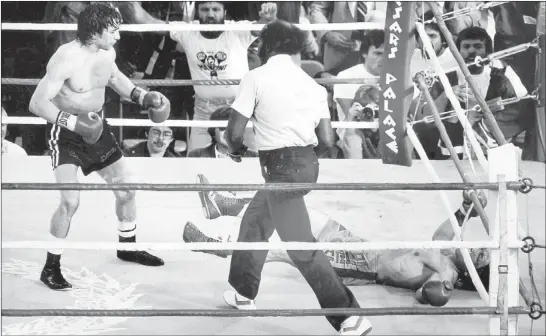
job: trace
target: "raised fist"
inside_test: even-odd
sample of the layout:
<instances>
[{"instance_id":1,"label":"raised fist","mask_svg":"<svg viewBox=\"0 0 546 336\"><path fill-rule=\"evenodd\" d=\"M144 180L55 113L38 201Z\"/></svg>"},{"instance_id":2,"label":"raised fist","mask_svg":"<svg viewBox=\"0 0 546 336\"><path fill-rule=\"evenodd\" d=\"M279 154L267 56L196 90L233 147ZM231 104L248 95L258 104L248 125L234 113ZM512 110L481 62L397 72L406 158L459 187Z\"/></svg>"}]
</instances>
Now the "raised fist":
<instances>
[{"instance_id":1,"label":"raised fist","mask_svg":"<svg viewBox=\"0 0 546 336\"><path fill-rule=\"evenodd\" d=\"M259 13L260 18L265 20L269 22L270 21L275 20L277 17L277 7L276 3L272 2L266 2L261 5L261 9Z\"/></svg>"}]
</instances>

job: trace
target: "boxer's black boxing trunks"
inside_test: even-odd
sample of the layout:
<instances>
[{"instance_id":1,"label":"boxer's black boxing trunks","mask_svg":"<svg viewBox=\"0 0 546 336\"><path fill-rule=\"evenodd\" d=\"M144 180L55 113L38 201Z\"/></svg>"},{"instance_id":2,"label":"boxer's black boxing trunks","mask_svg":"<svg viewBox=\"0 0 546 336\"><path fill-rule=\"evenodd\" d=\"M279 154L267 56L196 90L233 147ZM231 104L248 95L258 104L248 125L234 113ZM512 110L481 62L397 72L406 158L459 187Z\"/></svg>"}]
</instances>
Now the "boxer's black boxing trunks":
<instances>
[{"instance_id":1,"label":"boxer's black boxing trunks","mask_svg":"<svg viewBox=\"0 0 546 336\"><path fill-rule=\"evenodd\" d=\"M86 176L95 171L99 171L120 159L124 155L116 139L111 131L111 128L105 119L103 119L103 131L99 140L94 144L87 144L80 135L62 127L48 123L47 126L49 137L48 145L51 152L52 164L54 169L63 164L72 164L81 168L84 175Z\"/></svg>"}]
</instances>

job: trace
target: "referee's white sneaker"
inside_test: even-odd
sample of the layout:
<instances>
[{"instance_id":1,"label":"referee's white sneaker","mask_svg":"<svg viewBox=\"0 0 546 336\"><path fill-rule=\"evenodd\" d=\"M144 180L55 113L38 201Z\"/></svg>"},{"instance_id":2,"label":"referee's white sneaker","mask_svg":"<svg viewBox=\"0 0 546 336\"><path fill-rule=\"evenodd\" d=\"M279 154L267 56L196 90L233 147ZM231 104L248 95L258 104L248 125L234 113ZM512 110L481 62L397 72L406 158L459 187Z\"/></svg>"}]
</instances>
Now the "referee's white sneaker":
<instances>
[{"instance_id":1,"label":"referee's white sneaker","mask_svg":"<svg viewBox=\"0 0 546 336\"><path fill-rule=\"evenodd\" d=\"M244 297L238 294L234 291L228 290L229 291L225 291L223 297L224 297L224 301L230 306L240 310L254 310L256 309L255 300L252 300Z\"/></svg>"},{"instance_id":2,"label":"referee's white sneaker","mask_svg":"<svg viewBox=\"0 0 546 336\"><path fill-rule=\"evenodd\" d=\"M340 331L340 335L344 336L347 335L353 335L362 336L367 335L371 332L372 328L371 322L363 316L351 316L344 321L341 325Z\"/></svg>"}]
</instances>

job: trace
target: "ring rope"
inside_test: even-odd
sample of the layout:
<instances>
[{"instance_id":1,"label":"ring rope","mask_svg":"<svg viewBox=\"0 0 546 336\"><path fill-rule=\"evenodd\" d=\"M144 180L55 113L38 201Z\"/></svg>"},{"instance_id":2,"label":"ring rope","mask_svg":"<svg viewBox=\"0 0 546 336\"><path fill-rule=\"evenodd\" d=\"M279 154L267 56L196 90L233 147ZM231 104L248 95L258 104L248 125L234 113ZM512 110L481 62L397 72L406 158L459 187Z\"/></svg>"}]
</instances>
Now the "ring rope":
<instances>
[{"instance_id":1,"label":"ring rope","mask_svg":"<svg viewBox=\"0 0 546 336\"><path fill-rule=\"evenodd\" d=\"M227 79L205 80L179 79L131 79L131 82L136 85L147 86L168 86L166 87L179 86L212 85L211 86L239 85L241 79ZM326 85L341 84L351 84L374 85L378 85L379 77L371 78L320 78L314 79L317 83ZM1 84L6 85L38 85L41 79L37 78L1 78Z\"/></svg>"},{"instance_id":2,"label":"ring rope","mask_svg":"<svg viewBox=\"0 0 546 336\"><path fill-rule=\"evenodd\" d=\"M494 315L498 314L496 307L391 307L387 308L334 308L312 309L266 309L248 310L226 309L152 309L98 309L94 310L88 309L1 309L2 316L8 317L53 316L68 316L75 317L79 316L92 317L171 317L175 316L182 317L196 316L233 317L270 317L335 316L384 316L407 315ZM510 307L509 314L530 314L531 310L525 307Z\"/></svg>"},{"instance_id":3,"label":"ring rope","mask_svg":"<svg viewBox=\"0 0 546 336\"><path fill-rule=\"evenodd\" d=\"M227 127L228 121L193 120L167 120L159 125L171 127L200 127L204 128L215 127ZM114 118L107 118L108 122L110 126L139 127L145 126L149 127L158 125L149 119L136 119ZM331 122L333 128L344 128L367 129L380 127L377 121L354 121L348 122L344 121L342 122ZM6 117L1 119L10 124L16 124L37 125L48 124L45 119L38 117ZM252 121L249 121L246 127L249 128L253 127Z\"/></svg>"},{"instance_id":4,"label":"ring rope","mask_svg":"<svg viewBox=\"0 0 546 336\"><path fill-rule=\"evenodd\" d=\"M260 31L265 25L261 24L247 23L215 24L199 24L170 22L172 23L152 24L122 24L119 31L136 32L143 32L188 31ZM364 30L385 29L384 24L377 22L352 22L348 23L332 23L310 24L294 24L304 30L319 31L342 30L350 31L355 30ZM1 26L1 30L22 31L77 31L77 24L51 23L15 23L3 22Z\"/></svg>"},{"instance_id":5,"label":"ring rope","mask_svg":"<svg viewBox=\"0 0 546 336\"><path fill-rule=\"evenodd\" d=\"M489 304L489 295L483 284L471 259L468 249L464 248L460 250L465 265L472 282L474 285L480 297L485 304ZM426 152L411 125L408 125L407 130L407 135L432 178L437 183L441 182L440 178L436 172L429 159ZM461 234L461 229L456 218L452 211L452 208L446 193L444 190L439 190L440 198L448 215L449 221L452 227L453 233L454 235L453 240L458 241L462 241Z\"/></svg>"},{"instance_id":6,"label":"ring rope","mask_svg":"<svg viewBox=\"0 0 546 336\"><path fill-rule=\"evenodd\" d=\"M473 62L465 64L468 66L473 65L482 66L490 63L495 60L499 60L518 53L523 52L530 48L539 48L538 38L536 38L530 42L524 43L495 52L492 53L487 56L488 57L482 58L478 55Z\"/></svg>"},{"instance_id":7,"label":"ring rope","mask_svg":"<svg viewBox=\"0 0 546 336\"><path fill-rule=\"evenodd\" d=\"M487 159L472 130L472 126L466 116L454 92L438 58L435 53L431 42L424 28L423 24L417 22L415 25L417 29L417 32L422 42L425 49L430 57L433 66L437 74L439 74L439 79L444 88L445 93L455 110L458 118L468 136L471 145L484 172L485 171L489 171Z\"/></svg>"},{"instance_id":8,"label":"ring rope","mask_svg":"<svg viewBox=\"0 0 546 336\"><path fill-rule=\"evenodd\" d=\"M434 183L281 183L259 184L194 184L196 183L177 184L122 183L117 184L95 183L1 183L2 190L136 190L159 191L256 191L260 190L273 191L293 191L320 190L372 190L376 191L397 190L421 190L425 191L440 190L469 190L476 189L499 190L499 184L490 182L462 183L458 182L454 183L447 183L438 182ZM521 181L507 182L507 190L519 190L522 185Z\"/></svg>"},{"instance_id":9,"label":"ring rope","mask_svg":"<svg viewBox=\"0 0 546 336\"><path fill-rule=\"evenodd\" d=\"M349 251L419 249L444 249L467 248L481 248L500 249L500 242L492 241L399 241L337 243L325 242L221 242L217 243L207 242L193 242L189 243L181 242L138 242L129 244L116 242L100 242L68 241L2 241L2 249L37 249L41 250L50 248L93 251L102 250L118 250L131 251L144 250L167 251L193 251L197 250L208 251L243 250L247 251L258 250L296 250L300 251L327 250L345 250ZM520 240L509 241L509 249L520 249L526 244Z\"/></svg>"},{"instance_id":10,"label":"ring rope","mask_svg":"<svg viewBox=\"0 0 546 336\"><path fill-rule=\"evenodd\" d=\"M447 21L471 13L472 11L476 11L488 9L497 6L504 4L509 3L509 1L493 1L491 2L485 3L478 5L474 8L467 7L453 11L442 14L443 21ZM435 18L430 19L426 21L422 20L424 24L436 22Z\"/></svg>"},{"instance_id":11,"label":"ring rope","mask_svg":"<svg viewBox=\"0 0 546 336\"><path fill-rule=\"evenodd\" d=\"M446 43L462 72L466 81L471 89L475 97L483 110L483 118L489 122L490 131L496 142L501 146L506 144L507 142L497 122L478 89L477 84L471 74L461 54L458 49L453 37L442 18L439 9L433 6L431 8L437 21L438 25ZM461 108L454 94L451 98L449 94L448 95L451 104L456 103L455 109ZM452 86L446 87L446 83L442 82L446 93L448 91L453 92ZM462 117L467 121L463 113L460 113ZM423 28L422 24L420 27Z\"/></svg>"},{"instance_id":12,"label":"ring rope","mask_svg":"<svg viewBox=\"0 0 546 336\"><path fill-rule=\"evenodd\" d=\"M182 86L209 85L213 86L220 85L239 85L241 79L227 79L205 80L177 79L132 79L133 84L145 86L167 86L165 87ZM536 39L531 42L525 43L491 54L485 58L477 58L472 62L465 65L469 66L474 65L482 66L489 63L494 60L498 60L526 50L532 47L538 47L538 40ZM314 79L317 83L325 85L346 84L378 85L379 77L377 76L371 78L320 78ZM41 79L35 78L1 78L1 84L6 85L38 85ZM460 69L458 66L455 66L444 71L447 73ZM436 73L431 76L437 76L440 74Z\"/></svg>"},{"instance_id":13,"label":"ring rope","mask_svg":"<svg viewBox=\"0 0 546 336\"><path fill-rule=\"evenodd\" d=\"M494 109L493 112L495 113L497 109L502 110L505 106L517 103L523 100L530 99L535 100L539 97L534 94L528 94L521 97L516 97L512 98L502 99L491 104L489 106ZM456 110L450 110L448 111L438 113L441 117L440 120L448 119L456 116ZM419 120L413 121L412 124L420 123L424 122L425 123L434 123L434 119L433 116L427 116ZM465 113L473 111L477 112L481 112L481 107L477 104L471 108L467 109L462 109Z\"/></svg>"},{"instance_id":14,"label":"ring rope","mask_svg":"<svg viewBox=\"0 0 546 336\"><path fill-rule=\"evenodd\" d=\"M444 144L448 150L451 158L454 163L456 168L464 183L468 183L475 182L466 173L462 165L461 161L458 157L451 140L444 125L441 121L438 110L431 95L427 89L426 84L422 76L416 76L418 88L424 93L424 97L426 101L430 106L432 114L435 120L436 128L438 129L440 137L443 140ZM469 194L472 203L476 208L476 210L488 234L490 225L489 219L479 199L474 190L472 190ZM501 183L500 186L504 186ZM502 191L502 188L498 189Z\"/></svg>"}]
</instances>

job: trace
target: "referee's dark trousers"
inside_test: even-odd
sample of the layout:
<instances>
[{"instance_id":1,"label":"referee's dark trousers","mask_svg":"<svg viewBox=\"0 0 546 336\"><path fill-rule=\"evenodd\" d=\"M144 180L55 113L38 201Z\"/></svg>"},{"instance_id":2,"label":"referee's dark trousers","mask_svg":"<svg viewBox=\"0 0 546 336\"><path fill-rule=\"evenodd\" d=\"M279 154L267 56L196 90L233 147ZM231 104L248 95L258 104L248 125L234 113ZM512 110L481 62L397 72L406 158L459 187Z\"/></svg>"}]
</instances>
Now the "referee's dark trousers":
<instances>
[{"instance_id":1,"label":"referee's dark trousers","mask_svg":"<svg viewBox=\"0 0 546 336\"><path fill-rule=\"evenodd\" d=\"M276 229L282 241L312 242L316 241L312 233L308 212L303 197L311 191L304 191L258 191L249 205L243 217L238 238L238 242L263 242L268 240ZM287 251L290 258L312 288L322 308L332 308L359 307L358 303L352 293L342 282L335 272L328 259L322 251ZM311 145L306 147L291 147L259 152L260 163L266 183L314 183L318 180L319 168L319 163ZM261 275L268 251L234 251L232 257L229 278L230 285L241 295L251 299L255 299L260 285ZM326 316L328 320L335 329L339 331L341 323L349 316Z\"/></svg>"}]
</instances>

